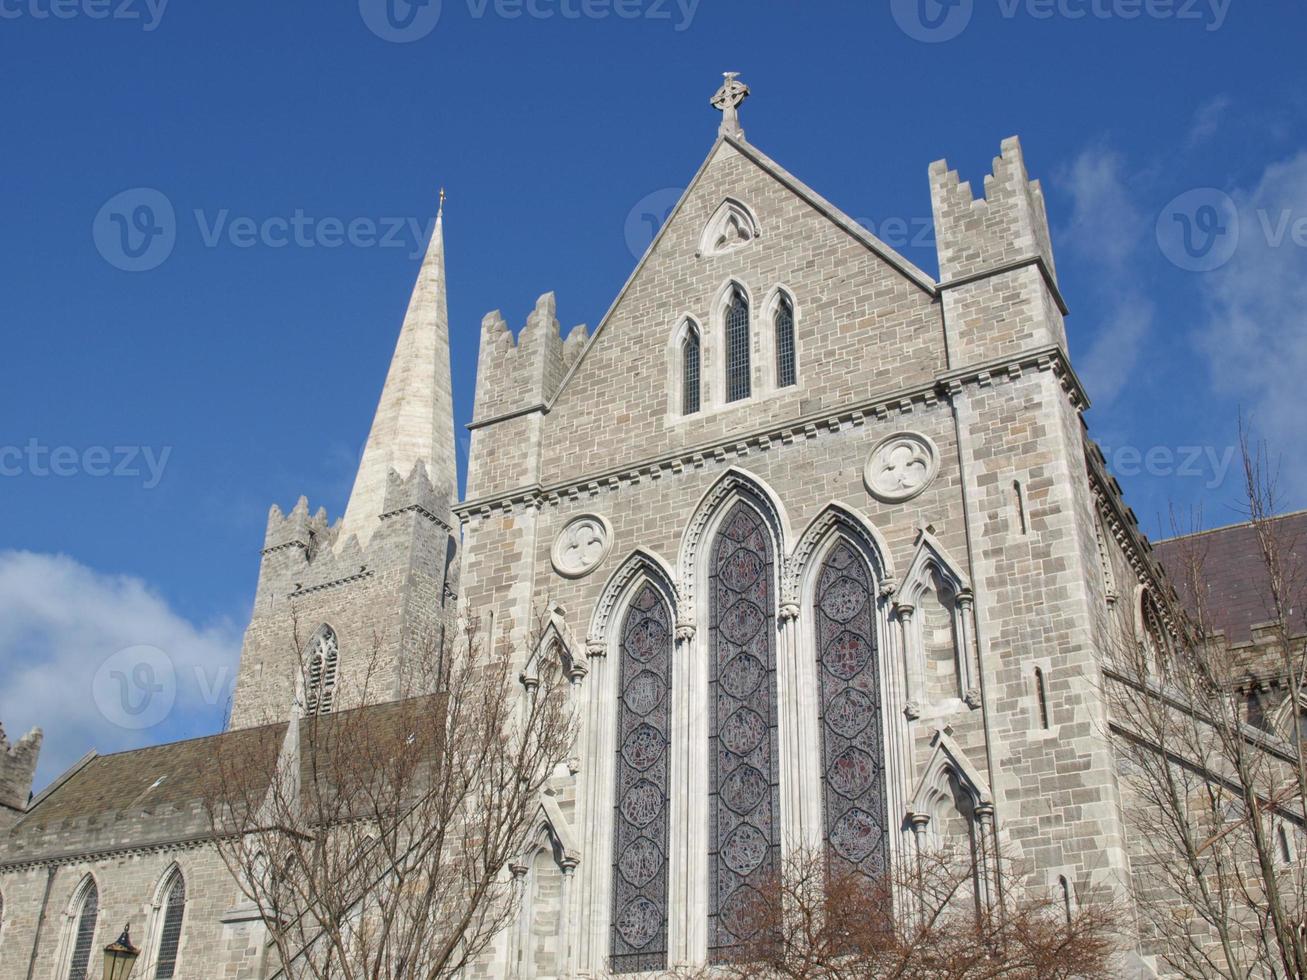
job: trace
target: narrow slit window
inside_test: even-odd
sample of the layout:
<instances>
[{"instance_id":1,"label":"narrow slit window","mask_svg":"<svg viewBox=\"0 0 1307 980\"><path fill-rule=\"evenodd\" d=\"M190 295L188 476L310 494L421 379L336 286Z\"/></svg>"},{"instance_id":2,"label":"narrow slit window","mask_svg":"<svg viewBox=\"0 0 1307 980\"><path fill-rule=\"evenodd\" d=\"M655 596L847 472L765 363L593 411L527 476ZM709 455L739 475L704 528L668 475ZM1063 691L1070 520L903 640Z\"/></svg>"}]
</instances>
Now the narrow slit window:
<instances>
[{"instance_id":1,"label":"narrow slit window","mask_svg":"<svg viewBox=\"0 0 1307 980\"><path fill-rule=\"evenodd\" d=\"M691 415L697 413L701 406L701 347L699 333L694 327L689 326L682 344L682 415Z\"/></svg>"},{"instance_id":2,"label":"narrow slit window","mask_svg":"<svg viewBox=\"0 0 1307 980\"><path fill-rule=\"evenodd\" d=\"M726 315L727 383L728 402L746 399L751 395L751 387L749 303L740 289L735 289Z\"/></svg>"},{"instance_id":3,"label":"narrow slit window","mask_svg":"<svg viewBox=\"0 0 1307 980\"><path fill-rule=\"evenodd\" d=\"M1040 667L1034 667L1034 676L1035 694L1037 700L1040 726L1042 730L1048 730L1050 726L1044 674Z\"/></svg>"},{"instance_id":4,"label":"narrow slit window","mask_svg":"<svg viewBox=\"0 0 1307 980\"><path fill-rule=\"evenodd\" d=\"M1021 482L1018 480L1013 482L1013 497L1018 533L1024 535L1028 533L1028 527L1025 496Z\"/></svg>"},{"instance_id":5,"label":"narrow slit window","mask_svg":"<svg viewBox=\"0 0 1307 980\"><path fill-rule=\"evenodd\" d=\"M1287 866L1292 864L1292 853L1286 829L1283 825L1277 828L1277 841L1279 848L1279 856L1282 863Z\"/></svg>"},{"instance_id":6,"label":"narrow slit window","mask_svg":"<svg viewBox=\"0 0 1307 980\"><path fill-rule=\"evenodd\" d=\"M775 321L775 337L777 360L777 386L782 388L795 385L797 381L795 351L794 308L787 296L782 295L777 306Z\"/></svg>"},{"instance_id":7,"label":"narrow slit window","mask_svg":"<svg viewBox=\"0 0 1307 980\"><path fill-rule=\"evenodd\" d=\"M1071 892L1068 880L1065 876L1059 876L1059 883L1065 918L1068 925L1071 924L1073 915Z\"/></svg>"}]
</instances>

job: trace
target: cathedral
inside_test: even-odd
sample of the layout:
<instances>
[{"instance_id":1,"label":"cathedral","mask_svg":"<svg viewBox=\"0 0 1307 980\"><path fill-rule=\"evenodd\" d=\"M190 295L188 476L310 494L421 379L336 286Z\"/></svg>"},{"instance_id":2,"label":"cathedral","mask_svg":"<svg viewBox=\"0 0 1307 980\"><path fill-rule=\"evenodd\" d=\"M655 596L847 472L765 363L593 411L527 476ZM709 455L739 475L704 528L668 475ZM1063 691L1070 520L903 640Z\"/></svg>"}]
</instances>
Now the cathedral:
<instances>
[{"instance_id":1,"label":"cathedral","mask_svg":"<svg viewBox=\"0 0 1307 980\"><path fill-rule=\"evenodd\" d=\"M714 99L721 126L706 159L597 327L561 333L554 294L546 293L516 333L497 311L482 319L465 495L457 490L443 215L421 265L346 509L337 521L305 501L270 514L228 731L191 741L84 759L30 800L39 731L0 749L0 977L63 980L98 976L98 952L129 921L143 950L137 978L263 980L269 968L261 926L208 842L196 784L219 740L294 718L300 663L282 642L292 618L312 636L310 711L348 711L347 680L383 636L374 700L397 690L413 640L469 607L503 625L495 640L523 661L552 656L564 661L580 721L574 756L554 774L514 874L522 887L522 915L496 941L477 975L520 979L652 974L729 955L742 905L791 848L812 845L873 876L946 837L978 842L978 889L990 888L1001 855L1018 855L1035 886L1058 890L1068 904L1100 892L1128 905L1140 888L1098 671L1120 616L1161 586L1161 567L1084 425L1089 399L1072 366L1044 199L1015 138L1007 140L977 189L940 161L929 167L939 278L915 267L746 139L740 112L748 88L732 74ZM1123 976L1164 972L1141 936L1121 955ZM548 615L547 642L534 642L533 615Z\"/></svg>"}]
</instances>

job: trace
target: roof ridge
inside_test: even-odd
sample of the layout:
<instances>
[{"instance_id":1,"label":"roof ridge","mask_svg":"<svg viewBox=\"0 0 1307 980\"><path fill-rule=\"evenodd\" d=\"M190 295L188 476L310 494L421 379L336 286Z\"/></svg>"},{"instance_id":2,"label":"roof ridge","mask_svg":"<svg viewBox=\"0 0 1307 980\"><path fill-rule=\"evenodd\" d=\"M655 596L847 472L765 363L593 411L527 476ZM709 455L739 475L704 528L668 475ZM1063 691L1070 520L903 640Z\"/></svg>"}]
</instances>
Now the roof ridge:
<instances>
[{"instance_id":1,"label":"roof ridge","mask_svg":"<svg viewBox=\"0 0 1307 980\"><path fill-rule=\"evenodd\" d=\"M1211 528L1202 529L1155 540L1153 544L1158 546L1236 529L1252 527L1254 522L1250 519L1247 520ZM1304 508L1275 515L1269 518L1270 521L1275 522L1297 517L1307 517L1307 508Z\"/></svg>"}]
</instances>

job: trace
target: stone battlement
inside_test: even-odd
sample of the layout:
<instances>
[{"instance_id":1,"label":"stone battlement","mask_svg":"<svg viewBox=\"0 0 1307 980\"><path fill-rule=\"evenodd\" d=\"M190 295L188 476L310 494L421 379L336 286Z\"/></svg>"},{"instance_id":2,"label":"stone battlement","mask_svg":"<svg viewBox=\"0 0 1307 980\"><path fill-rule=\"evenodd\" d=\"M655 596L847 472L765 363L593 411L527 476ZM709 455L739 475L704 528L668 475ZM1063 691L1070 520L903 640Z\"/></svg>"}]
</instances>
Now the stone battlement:
<instances>
[{"instance_id":1,"label":"stone battlement","mask_svg":"<svg viewBox=\"0 0 1307 980\"><path fill-rule=\"evenodd\" d=\"M474 415L475 422L482 422L545 403L556 393L563 378L574 363L588 337L588 328L582 324L571 329L565 340L561 334L554 293L548 292L540 297L516 340L501 312L497 310L486 315L482 320Z\"/></svg>"}]
</instances>

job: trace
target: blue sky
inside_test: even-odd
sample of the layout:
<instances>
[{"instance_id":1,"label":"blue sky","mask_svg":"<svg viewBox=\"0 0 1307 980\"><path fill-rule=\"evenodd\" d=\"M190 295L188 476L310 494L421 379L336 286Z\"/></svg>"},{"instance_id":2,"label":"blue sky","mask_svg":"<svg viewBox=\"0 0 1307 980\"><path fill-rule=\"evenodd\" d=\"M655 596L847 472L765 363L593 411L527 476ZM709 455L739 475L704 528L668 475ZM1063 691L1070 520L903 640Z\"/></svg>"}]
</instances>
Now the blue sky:
<instances>
[{"instance_id":1,"label":"blue sky","mask_svg":"<svg viewBox=\"0 0 1307 980\"><path fill-rule=\"evenodd\" d=\"M1296 452L1307 427L1296 396L1307 369L1307 87L1303 63L1307 7L1287 0L893 0L887 3L756 0L352 0L339 4L109 0L0 0L4 221L0 223L6 367L0 393L0 720L11 734L45 726L44 782L92 745L103 751L218 729L252 595L267 508L303 495L341 514L437 199L444 184L457 416L469 420L480 317L499 307L517 330L540 292L556 290L563 325L598 322L662 214L709 150L719 118L707 103L726 69L738 70L754 92L742 115L750 140L934 275L926 167L942 156L978 189L1002 138L1016 133L1046 189L1074 359L1096 403L1089 418L1147 531L1157 531L1170 504L1203 505L1208 524L1236 519L1235 417L1242 406L1285 461L1284 506L1307 503L1307 466ZM134 714L111 696L129 675L168 707ZM123 220L131 241L159 243L139 255L122 250Z\"/></svg>"}]
</instances>

